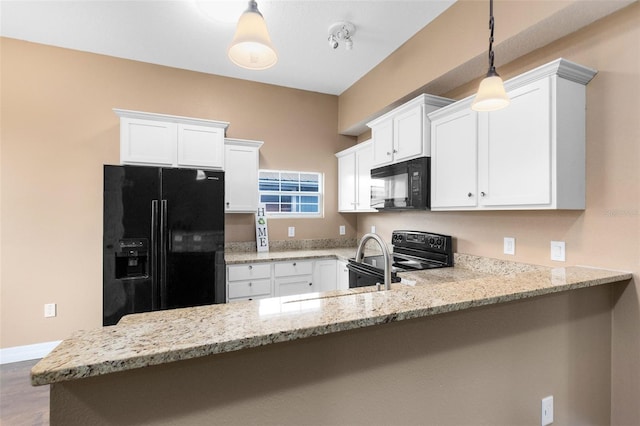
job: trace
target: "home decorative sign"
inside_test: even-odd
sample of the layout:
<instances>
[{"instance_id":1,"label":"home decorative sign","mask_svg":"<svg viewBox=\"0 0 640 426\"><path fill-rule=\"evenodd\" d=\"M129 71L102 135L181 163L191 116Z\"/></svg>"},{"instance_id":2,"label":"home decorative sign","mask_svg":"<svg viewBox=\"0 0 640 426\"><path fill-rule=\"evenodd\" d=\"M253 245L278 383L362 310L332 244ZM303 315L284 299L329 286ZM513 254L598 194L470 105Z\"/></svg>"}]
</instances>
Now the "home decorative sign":
<instances>
[{"instance_id":1,"label":"home decorative sign","mask_svg":"<svg viewBox=\"0 0 640 426\"><path fill-rule=\"evenodd\" d=\"M256 218L256 238L257 252L269 252L268 229L265 205L261 203L257 210L255 218Z\"/></svg>"}]
</instances>

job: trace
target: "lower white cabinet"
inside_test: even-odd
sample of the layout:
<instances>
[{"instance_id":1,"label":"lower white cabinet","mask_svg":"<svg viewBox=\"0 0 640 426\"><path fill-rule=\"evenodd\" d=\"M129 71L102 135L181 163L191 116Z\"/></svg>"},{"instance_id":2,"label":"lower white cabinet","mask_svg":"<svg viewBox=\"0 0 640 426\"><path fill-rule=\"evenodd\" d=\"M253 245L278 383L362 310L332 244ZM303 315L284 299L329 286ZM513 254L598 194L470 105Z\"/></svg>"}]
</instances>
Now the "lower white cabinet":
<instances>
[{"instance_id":1,"label":"lower white cabinet","mask_svg":"<svg viewBox=\"0 0 640 426\"><path fill-rule=\"evenodd\" d=\"M333 259L328 259L326 260L318 260L314 262L314 275L315 291L320 292L331 291L337 289L336 277L337 261Z\"/></svg>"},{"instance_id":2,"label":"lower white cabinet","mask_svg":"<svg viewBox=\"0 0 640 426\"><path fill-rule=\"evenodd\" d=\"M271 297L272 293L271 278L271 263L258 263L254 264L249 264L227 265L227 297L229 302L241 300L250 300L262 298Z\"/></svg>"},{"instance_id":3,"label":"lower white cabinet","mask_svg":"<svg viewBox=\"0 0 640 426\"><path fill-rule=\"evenodd\" d=\"M348 287L348 273L346 269L346 263L340 268L336 259L317 259L315 260L295 260L284 262L262 262L247 264L236 264L227 266L227 300L231 302L243 300L253 300L262 298L286 296L316 292L324 292ZM338 284L339 270L347 272L346 275L341 275L343 282Z\"/></svg>"},{"instance_id":4,"label":"lower white cabinet","mask_svg":"<svg viewBox=\"0 0 640 426\"><path fill-rule=\"evenodd\" d=\"M313 282L313 261L289 261L291 262L274 263L274 294L276 297L285 296L308 293L316 291Z\"/></svg>"},{"instance_id":5,"label":"lower white cabinet","mask_svg":"<svg viewBox=\"0 0 640 426\"><path fill-rule=\"evenodd\" d=\"M349 271L347 267L348 262L340 260L336 260L336 280L337 290L344 290L349 289Z\"/></svg>"}]
</instances>

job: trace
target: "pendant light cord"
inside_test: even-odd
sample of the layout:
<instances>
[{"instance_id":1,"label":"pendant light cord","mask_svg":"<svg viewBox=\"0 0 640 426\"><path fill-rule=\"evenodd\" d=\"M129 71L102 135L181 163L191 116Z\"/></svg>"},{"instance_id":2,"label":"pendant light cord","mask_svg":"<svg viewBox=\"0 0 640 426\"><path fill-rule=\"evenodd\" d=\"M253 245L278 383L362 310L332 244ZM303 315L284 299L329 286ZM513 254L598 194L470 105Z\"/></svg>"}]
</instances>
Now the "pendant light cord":
<instances>
[{"instance_id":1,"label":"pendant light cord","mask_svg":"<svg viewBox=\"0 0 640 426\"><path fill-rule=\"evenodd\" d=\"M489 44L489 53L488 51L489 66L488 75L497 75L494 65L494 54L493 50L494 34L494 27L493 4L493 0L490 0L490 12L489 27L490 31Z\"/></svg>"}]
</instances>

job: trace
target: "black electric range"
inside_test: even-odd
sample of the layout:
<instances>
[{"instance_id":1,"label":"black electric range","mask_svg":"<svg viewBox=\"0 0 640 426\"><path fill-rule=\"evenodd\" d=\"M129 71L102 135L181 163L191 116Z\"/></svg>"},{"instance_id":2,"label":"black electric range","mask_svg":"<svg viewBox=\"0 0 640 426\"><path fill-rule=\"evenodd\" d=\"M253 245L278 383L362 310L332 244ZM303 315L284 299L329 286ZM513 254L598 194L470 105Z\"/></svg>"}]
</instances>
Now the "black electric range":
<instances>
[{"instance_id":1,"label":"black electric range","mask_svg":"<svg viewBox=\"0 0 640 426\"><path fill-rule=\"evenodd\" d=\"M399 282L400 278L396 273L408 271L448 267L453 267L452 236L420 231L397 230L392 232L392 243L393 247L391 276L392 282ZM353 288L374 285L383 281L384 256L380 255L364 257L360 263L353 259L349 259L348 267L349 271L349 287Z\"/></svg>"}]
</instances>

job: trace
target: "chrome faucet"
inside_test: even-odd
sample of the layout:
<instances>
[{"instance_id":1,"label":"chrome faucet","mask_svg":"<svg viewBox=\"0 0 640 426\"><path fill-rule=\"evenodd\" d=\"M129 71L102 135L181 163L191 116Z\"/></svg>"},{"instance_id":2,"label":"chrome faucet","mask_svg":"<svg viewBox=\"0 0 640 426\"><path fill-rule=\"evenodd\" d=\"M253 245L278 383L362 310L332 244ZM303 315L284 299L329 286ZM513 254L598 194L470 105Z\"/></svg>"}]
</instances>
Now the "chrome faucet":
<instances>
[{"instance_id":1,"label":"chrome faucet","mask_svg":"<svg viewBox=\"0 0 640 426\"><path fill-rule=\"evenodd\" d=\"M367 242L371 239L375 240L378 244L383 252L384 262L384 282L385 290L391 290L391 257L388 249L386 245L380 236L374 233L368 233L363 236L359 244L356 255L356 262L362 263L364 255L364 248ZM379 284L378 287L379 290Z\"/></svg>"}]
</instances>

